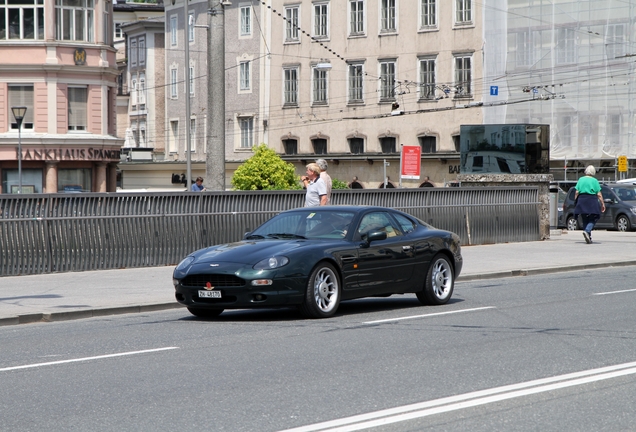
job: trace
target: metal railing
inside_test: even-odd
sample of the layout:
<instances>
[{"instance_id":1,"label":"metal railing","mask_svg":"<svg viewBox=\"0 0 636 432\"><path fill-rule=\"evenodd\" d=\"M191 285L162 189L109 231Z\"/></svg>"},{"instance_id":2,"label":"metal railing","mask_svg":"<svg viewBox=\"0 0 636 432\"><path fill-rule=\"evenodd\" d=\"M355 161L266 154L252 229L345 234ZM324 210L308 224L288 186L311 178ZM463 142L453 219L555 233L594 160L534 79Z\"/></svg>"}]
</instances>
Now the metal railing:
<instances>
[{"instance_id":1,"label":"metal railing","mask_svg":"<svg viewBox=\"0 0 636 432\"><path fill-rule=\"evenodd\" d=\"M0 276L170 265L174 265L192 251L211 245L239 240L243 235L281 211L302 206L304 202L304 191L242 191L238 192L209 192L50 194L0 195ZM372 205L391 207L405 211L439 228L458 233L464 245L540 240L538 187L476 187L472 188L430 188L408 189L333 190L331 204Z\"/></svg>"}]
</instances>

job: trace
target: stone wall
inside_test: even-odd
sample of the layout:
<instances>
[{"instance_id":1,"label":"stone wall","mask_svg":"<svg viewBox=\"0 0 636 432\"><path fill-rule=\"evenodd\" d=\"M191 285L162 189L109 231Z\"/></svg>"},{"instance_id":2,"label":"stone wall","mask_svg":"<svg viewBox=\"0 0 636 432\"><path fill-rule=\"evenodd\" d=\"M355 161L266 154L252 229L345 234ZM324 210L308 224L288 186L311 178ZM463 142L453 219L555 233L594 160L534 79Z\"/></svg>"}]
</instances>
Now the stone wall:
<instances>
[{"instance_id":1,"label":"stone wall","mask_svg":"<svg viewBox=\"0 0 636 432\"><path fill-rule=\"evenodd\" d=\"M553 174L458 174L457 178L462 186L495 186L499 187L504 186L539 186L539 191L538 198L540 203L539 208L539 228L541 239L545 240L550 238L550 228L549 185L553 178Z\"/></svg>"}]
</instances>

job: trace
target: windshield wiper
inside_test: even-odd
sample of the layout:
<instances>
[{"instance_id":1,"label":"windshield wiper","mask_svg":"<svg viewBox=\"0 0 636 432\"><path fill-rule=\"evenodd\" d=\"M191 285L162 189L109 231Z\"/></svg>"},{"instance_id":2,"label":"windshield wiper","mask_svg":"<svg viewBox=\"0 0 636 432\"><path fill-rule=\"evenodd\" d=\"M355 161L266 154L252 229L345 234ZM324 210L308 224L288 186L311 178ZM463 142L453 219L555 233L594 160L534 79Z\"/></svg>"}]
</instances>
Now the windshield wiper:
<instances>
[{"instance_id":1,"label":"windshield wiper","mask_svg":"<svg viewBox=\"0 0 636 432\"><path fill-rule=\"evenodd\" d=\"M252 234L246 237L245 236L245 240L254 239L264 239L265 237L261 235L256 234Z\"/></svg>"},{"instance_id":2,"label":"windshield wiper","mask_svg":"<svg viewBox=\"0 0 636 432\"><path fill-rule=\"evenodd\" d=\"M267 237L272 238L285 238L302 239L306 239L306 237L300 235L289 233L270 233L272 234L267 234Z\"/></svg>"}]
</instances>

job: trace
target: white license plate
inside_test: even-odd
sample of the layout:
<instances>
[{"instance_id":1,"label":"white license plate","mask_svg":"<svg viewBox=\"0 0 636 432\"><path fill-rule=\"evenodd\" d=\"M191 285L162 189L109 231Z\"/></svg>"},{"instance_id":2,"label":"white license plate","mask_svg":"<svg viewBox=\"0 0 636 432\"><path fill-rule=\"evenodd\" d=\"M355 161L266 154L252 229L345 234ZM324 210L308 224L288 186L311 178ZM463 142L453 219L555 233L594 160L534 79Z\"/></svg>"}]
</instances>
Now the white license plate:
<instances>
[{"instance_id":1,"label":"white license plate","mask_svg":"<svg viewBox=\"0 0 636 432\"><path fill-rule=\"evenodd\" d=\"M198 293L198 297L201 298L222 298L221 291L214 291L216 290L207 291L199 290Z\"/></svg>"}]
</instances>

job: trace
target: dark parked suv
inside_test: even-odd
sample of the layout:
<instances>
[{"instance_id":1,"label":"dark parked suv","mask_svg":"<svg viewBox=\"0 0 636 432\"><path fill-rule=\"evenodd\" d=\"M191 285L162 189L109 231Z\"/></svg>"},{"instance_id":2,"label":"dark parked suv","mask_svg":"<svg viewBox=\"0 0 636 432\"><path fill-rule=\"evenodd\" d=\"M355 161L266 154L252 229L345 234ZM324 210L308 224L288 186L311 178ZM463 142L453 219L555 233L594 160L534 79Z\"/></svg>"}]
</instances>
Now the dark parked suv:
<instances>
[{"instance_id":1,"label":"dark parked suv","mask_svg":"<svg viewBox=\"0 0 636 432\"><path fill-rule=\"evenodd\" d=\"M597 228L614 229L621 231L629 231L636 228L636 185L612 183L601 184L601 191L605 203L606 209L595 227ZM563 211L559 218L559 227L565 227L569 230L583 229L581 219L574 216L575 203L574 198L576 190L573 186L569 191L563 205Z\"/></svg>"}]
</instances>

